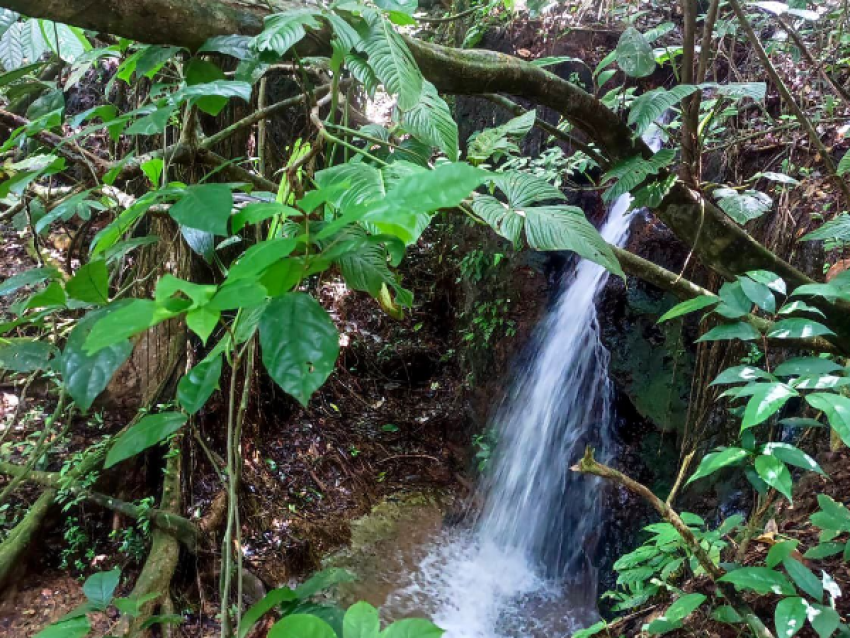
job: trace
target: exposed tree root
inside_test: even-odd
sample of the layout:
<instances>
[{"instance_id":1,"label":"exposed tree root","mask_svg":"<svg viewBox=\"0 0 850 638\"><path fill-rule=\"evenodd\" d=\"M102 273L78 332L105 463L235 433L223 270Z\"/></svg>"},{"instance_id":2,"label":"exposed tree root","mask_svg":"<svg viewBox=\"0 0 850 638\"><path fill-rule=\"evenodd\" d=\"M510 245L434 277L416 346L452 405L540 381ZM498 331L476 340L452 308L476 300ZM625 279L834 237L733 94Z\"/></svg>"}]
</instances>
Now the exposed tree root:
<instances>
[{"instance_id":1,"label":"exposed tree root","mask_svg":"<svg viewBox=\"0 0 850 638\"><path fill-rule=\"evenodd\" d=\"M584 458L577 464L571 467L572 471L593 475L614 481L645 500L668 522L674 527L710 578L714 581L723 595L747 623L757 638L774 638L773 635L733 586L733 585L718 580L725 574L724 570L714 564L708 554L675 510L656 496L649 488L618 471L595 461L592 448L587 448Z\"/></svg>"},{"instance_id":2,"label":"exposed tree root","mask_svg":"<svg viewBox=\"0 0 850 638\"><path fill-rule=\"evenodd\" d=\"M124 616L116 633L120 636L132 637L143 635L140 631L142 624L160 608L167 612L171 599L169 590L172 577L177 566L180 552L180 544L175 537L157 528L153 531L150 553L129 597L139 600L154 594L158 595L140 606L140 613L134 617ZM178 516L181 509L181 461L180 444L183 439L177 439L172 445L166 464L160 510Z\"/></svg>"},{"instance_id":3,"label":"exposed tree root","mask_svg":"<svg viewBox=\"0 0 850 638\"><path fill-rule=\"evenodd\" d=\"M42 526L53 505L57 495L57 491L53 489L46 489L29 509L24 517L12 530L0 546L0 592L4 589L16 574L17 569L21 567L22 561L31 542Z\"/></svg>"}]
</instances>

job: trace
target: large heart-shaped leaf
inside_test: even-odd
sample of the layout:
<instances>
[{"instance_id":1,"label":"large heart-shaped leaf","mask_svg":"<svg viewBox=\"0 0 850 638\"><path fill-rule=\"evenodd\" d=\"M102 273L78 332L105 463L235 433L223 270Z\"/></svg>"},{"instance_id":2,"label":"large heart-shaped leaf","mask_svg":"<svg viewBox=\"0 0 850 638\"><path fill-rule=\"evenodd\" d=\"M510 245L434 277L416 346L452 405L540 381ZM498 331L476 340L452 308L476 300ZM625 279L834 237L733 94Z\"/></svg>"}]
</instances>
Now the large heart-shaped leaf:
<instances>
[{"instance_id":1,"label":"large heart-shaped leaf","mask_svg":"<svg viewBox=\"0 0 850 638\"><path fill-rule=\"evenodd\" d=\"M169 211L172 218L180 224L199 230L219 235L228 235L228 223L234 203L232 191L226 184L200 184L187 187L180 200L171 207Z\"/></svg>"}]
</instances>

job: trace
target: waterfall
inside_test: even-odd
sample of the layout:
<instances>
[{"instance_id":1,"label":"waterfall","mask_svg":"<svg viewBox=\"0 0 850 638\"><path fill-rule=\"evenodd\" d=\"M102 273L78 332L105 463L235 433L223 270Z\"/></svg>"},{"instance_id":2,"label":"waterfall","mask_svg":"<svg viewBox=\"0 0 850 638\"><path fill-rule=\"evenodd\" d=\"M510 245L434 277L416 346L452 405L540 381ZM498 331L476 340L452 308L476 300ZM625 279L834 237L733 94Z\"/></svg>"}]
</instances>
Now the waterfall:
<instances>
[{"instance_id":1,"label":"waterfall","mask_svg":"<svg viewBox=\"0 0 850 638\"><path fill-rule=\"evenodd\" d=\"M431 547L407 585L391 595L386 602L391 614L426 613L446 631L445 638L551 638L567 635L594 620L596 595L595 550L604 521L598 481L570 472L569 465L579 460L588 444L595 448L597 458L603 462L613 456L613 390L608 374L609 353L601 343L595 301L610 275L600 265L581 259L571 277L565 281L554 306L537 328L493 421L498 438L483 487L484 505L472 529L449 531ZM621 247L628 239L630 195L624 195L614 203L600 232L607 242Z\"/></svg>"}]
</instances>

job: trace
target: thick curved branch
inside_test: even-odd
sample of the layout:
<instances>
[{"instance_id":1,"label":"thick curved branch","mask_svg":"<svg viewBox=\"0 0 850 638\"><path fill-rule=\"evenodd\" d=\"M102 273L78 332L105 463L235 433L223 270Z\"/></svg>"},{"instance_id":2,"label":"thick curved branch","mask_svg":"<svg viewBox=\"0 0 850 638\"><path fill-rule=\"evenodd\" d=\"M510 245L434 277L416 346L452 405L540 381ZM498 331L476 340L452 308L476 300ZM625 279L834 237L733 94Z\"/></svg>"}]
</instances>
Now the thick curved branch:
<instances>
[{"instance_id":1,"label":"thick curved branch","mask_svg":"<svg viewBox=\"0 0 850 638\"><path fill-rule=\"evenodd\" d=\"M463 50L427 43L407 37L407 42L424 75L443 93L478 95L488 93L518 95L555 110L586 134L613 163L638 155L647 156L652 152L619 117L582 89L537 66L505 54L486 51ZM168 43L194 48L211 36L233 34L255 35L261 28L263 15L303 5L291 0L278 0L270 5L247 0L114 0L0 0L0 6L47 18L150 43ZM715 206L682 184L676 184L655 211L676 236L690 246L705 265L726 277L758 269L770 270L784 279L791 289L813 281L758 243ZM329 53L329 32L314 32L298 45L298 54ZM824 310L834 325L850 335L850 313L830 303Z\"/></svg>"}]
</instances>

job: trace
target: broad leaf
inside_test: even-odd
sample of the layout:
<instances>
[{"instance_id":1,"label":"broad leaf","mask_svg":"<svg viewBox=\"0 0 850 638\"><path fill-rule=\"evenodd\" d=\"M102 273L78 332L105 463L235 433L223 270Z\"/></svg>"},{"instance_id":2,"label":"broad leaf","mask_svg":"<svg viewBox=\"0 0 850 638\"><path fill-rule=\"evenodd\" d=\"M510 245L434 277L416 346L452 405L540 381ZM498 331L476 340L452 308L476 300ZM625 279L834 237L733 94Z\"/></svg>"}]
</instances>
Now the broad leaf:
<instances>
[{"instance_id":1,"label":"broad leaf","mask_svg":"<svg viewBox=\"0 0 850 638\"><path fill-rule=\"evenodd\" d=\"M740 589L752 590L760 594L794 595L795 591L788 579L781 573L765 567L742 567L726 574L721 578L719 582L728 582Z\"/></svg>"},{"instance_id":2,"label":"broad leaf","mask_svg":"<svg viewBox=\"0 0 850 638\"><path fill-rule=\"evenodd\" d=\"M766 335L770 338L783 339L803 339L820 336L829 335L834 335L835 333L825 325L810 319L800 318L781 319L773 325Z\"/></svg>"},{"instance_id":3,"label":"broad leaf","mask_svg":"<svg viewBox=\"0 0 850 638\"><path fill-rule=\"evenodd\" d=\"M263 30L259 35L255 37L252 43L255 49L261 52L270 51L282 56L293 46L306 36L305 27L318 30L321 26L316 17L316 11L312 9L297 9L291 11L266 17Z\"/></svg>"},{"instance_id":4,"label":"broad leaf","mask_svg":"<svg viewBox=\"0 0 850 638\"><path fill-rule=\"evenodd\" d=\"M259 601L250 607L242 616L239 631L238 638L244 638L251 630L259 619L274 608L279 607L282 603L291 602L298 600L297 595L288 587L282 587L269 592Z\"/></svg>"},{"instance_id":5,"label":"broad leaf","mask_svg":"<svg viewBox=\"0 0 850 638\"><path fill-rule=\"evenodd\" d=\"M662 149L648 159L638 156L632 157L617 164L605 173L603 180L607 182L615 179L616 183L603 194L603 199L607 202L613 202L621 196L632 191L649 177L657 174L669 165L675 157L675 152L671 149Z\"/></svg>"},{"instance_id":6,"label":"broad leaf","mask_svg":"<svg viewBox=\"0 0 850 638\"><path fill-rule=\"evenodd\" d=\"M744 430L755 426L765 421L779 411L791 397L798 396L797 391L785 384L776 382L777 383L759 383L755 385L750 399L747 404L740 429Z\"/></svg>"},{"instance_id":7,"label":"broad leaf","mask_svg":"<svg viewBox=\"0 0 850 638\"><path fill-rule=\"evenodd\" d=\"M717 385L741 383L748 383L760 379L775 380L774 376L758 368L746 365L730 367L718 375L718 377L709 385Z\"/></svg>"},{"instance_id":8,"label":"broad leaf","mask_svg":"<svg viewBox=\"0 0 850 638\"><path fill-rule=\"evenodd\" d=\"M440 638L445 632L428 620L420 618L409 618L394 622L380 633L380 638Z\"/></svg>"},{"instance_id":9,"label":"broad leaf","mask_svg":"<svg viewBox=\"0 0 850 638\"><path fill-rule=\"evenodd\" d=\"M37 284L49 279L59 278L59 271L54 267L42 267L25 271L11 277L0 283L0 297L11 294L23 287Z\"/></svg>"},{"instance_id":10,"label":"broad leaf","mask_svg":"<svg viewBox=\"0 0 850 638\"><path fill-rule=\"evenodd\" d=\"M449 108L432 83L424 81L419 102L411 109L403 113L402 124L407 131L420 140L434 147L441 149L451 161L458 161L458 129L457 124Z\"/></svg>"},{"instance_id":11,"label":"broad leaf","mask_svg":"<svg viewBox=\"0 0 850 638\"><path fill-rule=\"evenodd\" d=\"M123 339L90 355L83 347L93 327L105 314L104 309L89 314L77 324L68 337L64 351L59 360L59 370L63 378L66 390L77 405L84 411L89 409L97 397L105 390L115 373L131 355L133 347L129 340Z\"/></svg>"},{"instance_id":12,"label":"broad leaf","mask_svg":"<svg viewBox=\"0 0 850 638\"><path fill-rule=\"evenodd\" d=\"M843 367L831 360L817 357L795 357L787 360L777 366L774 370L775 376L791 376L821 374L827 374L843 370Z\"/></svg>"},{"instance_id":13,"label":"broad leaf","mask_svg":"<svg viewBox=\"0 0 850 638\"><path fill-rule=\"evenodd\" d=\"M806 567L800 562L790 556L782 561L783 566L796 585L804 592L817 601L821 603L823 596L823 586L820 580Z\"/></svg>"},{"instance_id":14,"label":"broad leaf","mask_svg":"<svg viewBox=\"0 0 850 638\"><path fill-rule=\"evenodd\" d=\"M826 415L832 428L837 432L841 439L846 445L850 446L850 398L831 393L815 393L805 396L806 400L814 409L823 411Z\"/></svg>"},{"instance_id":15,"label":"broad leaf","mask_svg":"<svg viewBox=\"0 0 850 638\"><path fill-rule=\"evenodd\" d=\"M811 522L815 525L823 529L839 532L845 532L850 531L850 511L843 505L837 502L830 497L824 494L818 494L817 499L821 510L810 517Z\"/></svg>"},{"instance_id":16,"label":"broad leaf","mask_svg":"<svg viewBox=\"0 0 850 638\"><path fill-rule=\"evenodd\" d=\"M271 629L268 634L268 638L337 638L335 633L331 626L323 620L311 614L292 614L285 617L276 623Z\"/></svg>"},{"instance_id":17,"label":"broad leaf","mask_svg":"<svg viewBox=\"0 0 850 638\"><path fill-rule=\"evenodd\" d=\"M343 634L345 638L377 638L380 631L380 621L378 612L376 608L369 604L361 601L349 607L344 617L343 626Z\"/></svg>"},{"instance_id":18,"label":"broad leaf","mask_svg":"<svg viewBox=\"0 0 850 638\"><path fill-rule=\"evenodd\" d=\"M130 458L163 441L169 436L179 430L187 421L186 415L178 412L165 412L146 416L117 438L107 454L104 467L109 468L124 460Z\"/></svg>"},{"instance_id":19,"label":"broad leaf","mask_svg":"<svg viewBox=\"0 0 850 638\"><path fill-rule=\"evenodd\" d=\"M760 308L765 311L772 314L776 312L776 300L770 288L765 284L754 280L748 277L741 277L739 280L743 291L747 298Z\"/></svg>"},{"instance_id":20,"label":"broad leaf","mask_svg":"<svg viewBox=\"0 0 850 638\"><path fill-rule=\"evenodd\" d=\"M218 355L200 362L185 375L180 380L177 391L177 398L181 406L190 414L195 414L202 408L213 393L218 387L222 366L222 357Z\"/></svg>"},{"instance_id":21,"label":"broad leaf","mask_svg":"<svg viewBox=\"0 0 850 638\"><path fill-rule=\"evenodd\" d=\"M0 340L0 370L6 370L14 372L31 372L44 369L48 366L49 361L55 350L53 345L45 341L40 341L24 338L16 339Z\"/></svg>"},{"instance_id":22,"label":"broad leaf","mask_svg":"<svg viewBox=\"0 0 850 638\"><path fill-rule=\"evenodd\" d=\"M688 480L686 484L690 484L694 481L714 473L723 468L738 465L751 455L748 451L740 448L731 447L718 452L707 454L702 460L697 470Z\"/></svg>"},{"instance_id":23,"label":"broad leaf","mask_svg":"<svg viewBox=\"0 0 850 638\"><path fill-rule=\"evenodd\" d=\"M199 184L187 187L181 199L170 208L169 212L172 218L180 224L196 229L223 236L228 235L228 224L234 203L232 191L226 184Z\"/></svg>"},{"instance_id":24,"label":"broad leaf","mask_svg":"<svg viewBox=\"0 0 850 638\"><path fill-rule=\"evenodd\" d=\"M837 612L829 606L817 604L807 606L807 616L813 628L820 638L830 638L833 634L840 624L840 618Z\"/></svg>"},{"instance_id":25,"label":"broad leaf","mask_svg":"<svg viewBox=\"0 0 850 638\"><path fill-rule=\"evenodd\" d=\"M765 194L754 190L748 190L741 193L730 188L720 188L713 193L718 199L718 204L723 211L736 222L742 225L761 216L773 206L773 200Z\"/></svg>"},{"instance_id":26,"label":"broad leaf","mask_svg":"<svg viewBox=\"0 0 850 638\"><path fill-rule=\"evenodd\" d=\"M777 605L775 611L775 617L776 635L785 638L791 638L801 630L806 620L806 606L802 598L798 597L791 597L781 600Z\"/></svg>"},{"instance_id":27,"label":"broad leaf","mask_svg":"<svg viewBox=\"0 0 850 638\"><path fill-rule=\"evenodd\" d=\"M476 162L481 163L493 157L497 159L512 153L520 153L518 143L532 128L536 119L536 111L532 110L499 126L472 134L468 141L467 158Z\"/></svg>"},{"instance_id":28,"label":"broad leaf","mask_svg":"<svg viewBox=\"0 0 850 638\"><path fill-rule=\"evenodd\" d=\"M616 50L616 61L620 68L629 76L637 78L644 77L651 74L657 68L652 47L643 35L633 27L629 27L620 36Z\"/></svg>"},{"instance_id":29,"label":"broad leaf","mask_svg":"<svg viewBox=\"0 0 850 638\"><path fill-rule=\"evenodd\" d=\"M104 572L99 572L92 575L87 579L83 585L83 592L91 604L99 609L104 610L111 602L115 591L118 586L121 572L119 568Z\"/></svg>"},{"instance_id":30,"label":"broad leaf","mask_svg":"<svg viewBox=\"0 0 850 638\"><path fill-rule=\"evenodd\" d=\"M698 87L691 85L679 85L670 89L658 88L643 94L634 100L629 111L628 124L635 127L635 134L640 136L668 110L696 91Z\"/></svg>"},{"instance_id":31,"label":"broad leaf","mask_svg":"<svg viewBox=\"0 0 850 638\"><path fill-rule=\"evenodd\" d=\"M423 90L423 78L409 49L402 38L387 21L375 13L367 14L369 32L358 48L368 56L370 66L387 91L397 97L399 107L403 112L412 109L418 104Z\"/></svg>"},{"instance_id":32,"label":"broad leaf","mask_svg":"<svg viewBox=\"0 0 850 638\"><path fill-rule=\"evenodd\" d=\"M763 454L774 456L785 463L810 471L813 471L825 475L822 469L819 465L812 457L793 445L779 442L771 442L766 444L762 450Z\"/></svg>"},{"instance_id":33,"label":"broad leaf","mask_svg":"<svg viewBox=\"0 0 850 638\"><path fill-rule=\"evenodd\" d=\"M709 331L696 340L699 342L710 341L731 340L753 341L761 338L761 334L750 324L745 322L735 322L737 323L723 324L719 325Z\"/></svg>"},{"instance_id":34,"label":"broad leaf","mask_svg":"<svg viewBox=\"0 0 850 638\"><path fill-rule=\"evenodd\" d=\"M264 310L259 325L260 342L262 349L262 360L272 379L284 390L306 407L311 395L322 385L333 370L339 353L339 337L336 328L325 310L312 297L300 292L284 294L273 299Z\"/></svg>"},{"instance_id":35,"label":"broad leaf","mask_svg":"<svg viewBox=\"0 0 850 638\"><path fill-rule=\"evenodd\" d=\"M105 260L99 259L83 265L66 284L66 290L69 297L84 302L96 304L103 304L109 301L108 296L109 274Z\"/></svg>"},{"instance_id":36,"label":"broad leaf","mask_svg":"<svg viewBox=\"0 0 850 638\"><path fill-rule=\"evenodd\" d=\"M777 458L770 456L758 456L755 461L755 469L759 476L765 483L778 491L782 494L790 501L792 500L792 478L785 464Z\"/></svg>"}]
</instances>

